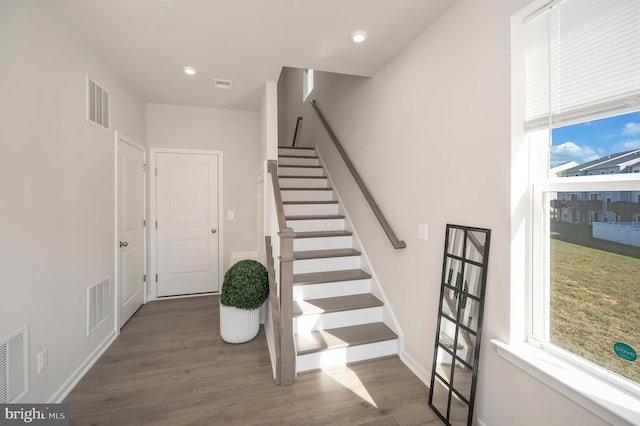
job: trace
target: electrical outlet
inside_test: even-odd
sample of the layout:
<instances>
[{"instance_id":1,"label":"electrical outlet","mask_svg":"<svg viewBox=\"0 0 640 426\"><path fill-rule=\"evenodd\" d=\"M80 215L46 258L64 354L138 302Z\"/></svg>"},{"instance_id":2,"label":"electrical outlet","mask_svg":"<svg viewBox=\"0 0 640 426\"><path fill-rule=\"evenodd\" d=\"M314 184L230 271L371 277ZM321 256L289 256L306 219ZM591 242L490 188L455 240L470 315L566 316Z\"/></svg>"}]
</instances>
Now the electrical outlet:
<instances>
[{"instance_id":1,"label":"electrical outlet","mask_svg":"<svg viewBox=\"0 0 640 426\"><path fill-rule=\"evenodd\" d=\"M233 210L228 210L227 215L227 219L230 220L234 220L235 218L235 214Z\"/></svg>"},{"instance_id":2,"label":"electrical outlet","mask_svg":"<svg viewBox=\"0 0 640 426\"><path fill-rule=\"evenodd\" d=\"M419 224L418 229L418 238L424 240L428 240L428 226L425 224Z\"/></svg>"},{"instance_id":3,"label":"electrical outlet","mask_svg":"<svg viewBox=\"0 0 640 426\"><path fill-rule=\"evenodd\" d=\"M48 366L48 349L46 346L37 356L37 372L38 374Z\"/></svg>"}]
</instances>

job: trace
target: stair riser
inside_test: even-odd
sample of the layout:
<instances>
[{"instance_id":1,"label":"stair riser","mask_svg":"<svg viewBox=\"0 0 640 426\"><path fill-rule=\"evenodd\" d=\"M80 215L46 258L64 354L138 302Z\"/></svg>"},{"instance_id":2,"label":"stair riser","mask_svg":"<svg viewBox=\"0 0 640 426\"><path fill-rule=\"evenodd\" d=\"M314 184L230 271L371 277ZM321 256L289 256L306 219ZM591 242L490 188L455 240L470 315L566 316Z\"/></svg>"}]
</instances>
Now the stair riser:
<instances>
[{"instance_id":1,"label":"stair riser","mask_svg":"<svg viewBox=\"0 0 640 426\"><path fill-rule=\"evenodd\" d=\"M288 190L283 190L282 193L283 201L333 201L333 191L329 190Z\"/></svg>"},{"instance_id":2,"label":"stair riser","mask_svg":"<svg viewBox=\"0 0 640 426\"><path fill-rule=\"evenodd\" d=\"M385 341L350 347L297 356L296 363L296 371L300 372L314 370L322 368L344 365L350 363L383 357L397 354L398 348L398 339Z\"/></svg>"},{"instance_id":3,"label":"stair riser","mask_svg":"<svg viewBox=\"0 0 640 426\"><path fill-rule=\"evenodd\" d=\"M342 237L331 237L309 238L298 238L294 239L294 251L300 251L332 249L351 248L353 243L353 237L349 236Z\"/></svg>"},{"instance_id":4,"label":"stair riser","mask_svg":"<svg viewBox=\"0 0 640 426\"><path fill-rule=\"evenodd\" d=\"M321 168L292 167L291 167L278 167L278 175L306 176L324 176L324 170Z\"/></svg>"},{"instance_id":5,"label":"stair riser","mask_svg":"<svg viewBox=\"0 0 640 426\"><path fill-rule=\"evenodd\" d=\"M373 307L371 308L359 309L347 311L320 314L306 315L295 317L293 325L294 333L305 333L318 330L326 330L334 328L371 323L372 322L382 322L383 318L382 307Z\"/></svg>"},{"instance_id":6,"label":"stair riser","mask_svg":"<svg viewBox=\"0 0 640 426\"><path fill-rule=\"evenodd\" d=\"M362 279L364 280L343 281L327 283L302 285L293 285L293 300L308 300L343 296L357 294L365 294L371 291L371 279Z\"/></svg>"},{"instance_id":7,"label":"stair riser","mask_svg":"<svg viewBox=\"0 0 640 426\"><path fill-rule=\"evenodd\" d=\"M361 256L349 256L345 257L322 258L316 259L295 260L293 264L293 274L320 272L356 269L360 269L361 265Z\"/></svg>"},{"instance_id":8,"label":"stair riser","mask_svg":"<svg viewBox=\"0 0 640 426\"><path fill-rule=\"evenodd\" d=\"M316 154L315 150L313 149L305 149L285 148L279 148L278 150L278 154L281 155L307 156L315 156Z\"/></svg>"},{"instance_id":9,"label":"stair riser","mask_svg":"<svg viewBox=\"0 0 640 426\"><path fill-rule=\"evenodd\" d=\"M299 157L295 158L289 157L279 157L278 164L283 165L303 165L316 166L320 165L319 158L309 158Z\"/></svg>"},{"instance_id":10,"label":"stair riser","mask_svg":"<svg viewBox=\"0 0 640 426\"><path fill-rule=\"evenodd\" d=\"M345 219L320 219L318 220L287 220L287 226L292 228L295 232L318 231L324 231L345 230Z\"/></svg>"},{"instance_id":11,"label":"stair riser","mask_svg":"<svg viewBox=\"0 0 640 426\"><path fill-rule=\"evenodd\" d=\"M279 183L281 188L328 188L328 179L324 178L319 179L315 178L279 178Z\"/></svg>"},{"instance_id":12,"label":"stair riser","mask_svg":"<svg viewBox=\"0 0 640 426\"><path fill-rule=\"evenodd\" d=\"M339 209L338 204L296 204L294 205L284 205L285 215L326 215L339 214Z\"/></svg>"}]
</instances>

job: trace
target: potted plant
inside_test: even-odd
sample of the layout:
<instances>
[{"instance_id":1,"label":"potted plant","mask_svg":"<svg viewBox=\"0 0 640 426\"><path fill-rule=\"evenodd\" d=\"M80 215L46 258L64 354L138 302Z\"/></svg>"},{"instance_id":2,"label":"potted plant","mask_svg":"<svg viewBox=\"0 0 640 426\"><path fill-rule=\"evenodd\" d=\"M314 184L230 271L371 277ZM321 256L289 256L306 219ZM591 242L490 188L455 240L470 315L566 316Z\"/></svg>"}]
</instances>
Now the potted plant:
<instances>
[{"instance_id":1,"label":"potted plant","mask_svg":"<svg viewBox=\"0 0 640 426\"><path fill-rule=\"evenodd\" d=\"M259 333L259 309L267 298L269 293L268 274L266 268L260 263L254 260L241 260L229 268L224 277L220 299L220 330L221 336L227 343L242 343L251 340Z\"/></svg>"}]
</instances>

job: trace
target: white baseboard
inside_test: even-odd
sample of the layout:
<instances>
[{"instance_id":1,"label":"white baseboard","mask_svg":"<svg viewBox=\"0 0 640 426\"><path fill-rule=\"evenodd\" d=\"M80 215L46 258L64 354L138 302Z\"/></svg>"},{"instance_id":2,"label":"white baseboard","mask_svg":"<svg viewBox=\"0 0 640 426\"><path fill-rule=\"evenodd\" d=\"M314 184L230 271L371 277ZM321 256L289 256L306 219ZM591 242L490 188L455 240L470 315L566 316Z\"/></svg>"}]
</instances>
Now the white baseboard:
<instances>
[{"instance_id":1,"label":"white baseboard","mask_svg":"<svg viewBox=\"0 0 640 426\"><path fill-rule=\"evenodd\" d=\"M116 330L112 330L105 340L98 346L76 370L72 374L54 394L49 400L48 403L62 403L64 400L77 384L102 355L110 346L117 337L117 333Z\"/></svg>"},{"instance_id":2,"label":"white baseboard","mask_svg":"<svg viewBox=\"0 0 640 426\"><path fill-rule=\"evenodd\" d=\"M427 387L430 386L431 379L431 375L430 370L428 370L423 367L408 354L403 348L399 354L400 360L421 380Z\"/></svg>"}]
</instances>

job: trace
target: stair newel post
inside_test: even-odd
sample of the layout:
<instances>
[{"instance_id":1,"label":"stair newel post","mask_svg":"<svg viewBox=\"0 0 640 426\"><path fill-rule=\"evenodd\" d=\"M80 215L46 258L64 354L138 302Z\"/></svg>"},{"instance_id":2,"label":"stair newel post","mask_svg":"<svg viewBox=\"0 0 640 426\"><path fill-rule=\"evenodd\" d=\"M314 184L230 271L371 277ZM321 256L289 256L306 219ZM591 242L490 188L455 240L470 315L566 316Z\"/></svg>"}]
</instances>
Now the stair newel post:
<instances>
[{"instance_id":1,"label":"stair newel post","mask_svg":"<svg viewBox=\"0 0 640 426\"><path fill-rule=\"evenodd\" d=\"M287 227L282 229L279 233L280 241L280 315L281 373L281 385L289 385L293 383L295 379L296 364L296 356L293 335L293 245L295 234L292 229Z\"/></svg>"}]
</instances>

